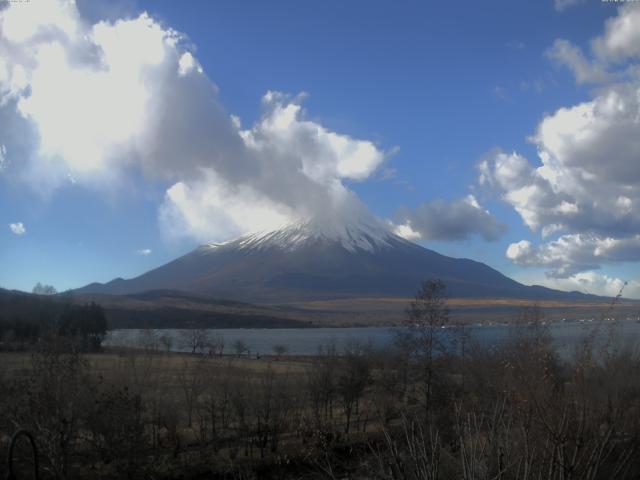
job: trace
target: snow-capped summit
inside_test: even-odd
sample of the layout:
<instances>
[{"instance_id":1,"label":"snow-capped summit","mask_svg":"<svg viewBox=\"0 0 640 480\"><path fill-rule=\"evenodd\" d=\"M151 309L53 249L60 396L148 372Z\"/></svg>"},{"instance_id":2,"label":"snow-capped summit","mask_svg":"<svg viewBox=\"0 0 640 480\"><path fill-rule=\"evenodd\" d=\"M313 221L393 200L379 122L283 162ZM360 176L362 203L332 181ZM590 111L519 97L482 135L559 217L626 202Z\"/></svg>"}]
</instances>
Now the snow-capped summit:
<instances>
[{"instance_id":1,"label":"snow-capped summit","mask_svg":"<svg viewBox=\"0 0 640 480\"><path fill-rule=\"evenodd\" d=\"M375 219L361 219L352 223L324 222L313 220L295 222L277 230L258 232L249 234L232 241L221 244L210 244L200 247L204 250L210 249L214 250L224 246L228 248L268 250L266 249L278 249L288 251L292 251L314 243L337 243L349 252L363 251L372 252L377 249L390 247L395 236L389 230L385 224Z\"/></svg>"},{"instance_id":2,"label":"snow-capped summit","mask_svg":"<svg viewBox=\"0 0 640 480\"><path fill-rule=\"evenodd\" d=\"M481 297L543 299L567 298L573 294L537 287L524 286L482 263L467 259L457 259L444 256L394 235L382 222L362 217L356 221L309 221L295 223L273 231L251 234L226 243L204 245L184 256L130 280L117 280L104 284L92 284L76 292L83 293L129 294L158 289L180 290L214 296L218 298L255 303L282 303L305 300L358 297L407 297L414 293L422 281L432 278L442 279L450 295L460 297Z\"/></svg>"}]
</instances>

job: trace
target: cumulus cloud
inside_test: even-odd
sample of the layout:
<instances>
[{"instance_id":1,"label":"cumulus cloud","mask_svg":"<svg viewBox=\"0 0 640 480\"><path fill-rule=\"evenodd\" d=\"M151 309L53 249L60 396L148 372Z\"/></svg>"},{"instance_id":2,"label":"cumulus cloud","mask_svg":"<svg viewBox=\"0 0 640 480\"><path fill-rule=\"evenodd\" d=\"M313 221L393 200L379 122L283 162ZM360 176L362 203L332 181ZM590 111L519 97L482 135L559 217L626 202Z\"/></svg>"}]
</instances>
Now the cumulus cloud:
<instances>
[{"instance_id":1,"label":"cumulus cloud","mask_svg":"<svg viewBox=\"0 0 640 480\"><path fill-rule=\"evenodd\" d=\"M217 87L206 75L184 35L165 26L145 13L135 17L91 24L81 18L73 0L44 0L29 4L9 4L0 13L0 119L3 125L0 141L12 159L21 159L19 165L12 165L13 174L38 191L52 192L73 180L75 184L91 188L117 188L133 170L170 185L158 215L168 237L188 236L213 241L258 228L276 227L285 222L322 214L328 222L366 213L366 209L347 184L368 179L391 154L370 141L335 132L308 118L302 104L305 95L291 97L278 92L267 92L262 101L262 114L256 124L243 129L240 119L229 114L219 100Z\"/></svg>"},{"instance_id":2,"label":"cumulus cloud","mask_svg":"<svg viewBox=\"0 0 640 480\"><path fill-rule=\"evenodd\" d=\"M225 174L214 169L205 169L198 180L178 182L169 188L160 211L160 222L169 237L177 238L189 235L203 241L220 241L251 231L270 230L295 221L312 219L325 223L328 230L337 223L344 223L369 214L366 208L344 182L364 180L374 173L388 155L371 142L330 131L321 125L307 119L301 103L304 97L290 97L278 92L267 92L262 101L263 115L250 129L242 129L238 119L232 120L243 143L242 153L248 164L244 175Z\"/></svg>"},{"instance_id":3,"label":"cumulus cloud","mask_svg":"<svg viewBox=\"0 0 640 480\"><path fill-rule=\"evenodd\" d=\"M18 235L16 236L21 236L26 234L26 229L23 223L22 222L19 222L15 223L11 223L9 224L9 228L13 234Z\"/></svg>"},{"instance_id":4,"label":"cumulus cloud","mask_svg":"<svg viewBox=\"0 0 640 480\"><path fill-rule=\"evenodd\" d=\"M636 58L640 57L640 7L634 2L629 2L619 9L618 15L606 21L604 34L593 41L593 48L597 56L602 60L606 62L619 62L629 58Z\"/></svg>"},{"instance_id":5,"label":"cumulus cloud","mask_svg":"<svg viewBox=\"0 0 640 480\"><path fill-rule=\"evenodd\" d=\"M402 224L396 225L392 223L391 225L394 233L399 236L407 240L412 241L421 240L422 236L419 231L415 231L409 223Z\"/></svg>"},{"instance_id":6,"label":"cumulus cloud","mask_svg":"<svg viewBox=\"0 0 640 480\"><path fill-rule=\"evenodd\" d=\"M500 192L504 200L516 209L527 226L535 231L540 229L545 233L557 230L576 232L591 232L602 235L628 235L640 231L640 97L640 85L612 86L591 101L561 109L543 119L532 139L538 150L541 166L536 166L518 153L497 152L480 162L480 183L490 185Z\"/></svg>"},{"instance_id":7,"label":"cumulus cloud","mask_svg":"<svg viewBox=\"0 0 640 480\"><path fill-rule=\"evenodd\" d=\"M605 82L610 79L611 75L606 70L604 66L596 62L592 62L587 59L581 49L565 39L557 39L552 46L546 53L547 57L562 65L566 66L571 70L575 77L577 83L596 83Z\"/></svg>"},{"instance_id":8,"label":"cumulus cloud","mask_svg":"<svg viewBox=\"0 0 640 480\"><path fill-rule=\"evenodd\" d=\"M519 276L516 278L523 283L528 284L536 284L545 286L550 288L568 291L577 291L582 293L612 297L617 296L621 291L624 297L631 298L640 298L640 282L635 280L627 281L619 278L590 271L591 272L583 272L564 278L547 277L540 279L525 275Z\"/></svg>"},{"instance_id":9,"label":"cumulus cloud","mask_svg":"<svg viewBox=\"0 0 640 480\"><path fill-rule=\"evenodd\" d=\"M564 39L557 39L551 47L546 52L547 57L559 64L568 67L574 75L577 83L603 83L637 77L638 73L638 65L628 64L628 60L637 60L640 56L640 6L635 2L630 2L620 7L616 16L606 21L603 34L593 39L590 44L590 54L588 58L581 48Z\"/></svg>"},{"instance_id":10,"label":"cumulus cloud","mask_svg":"<svg viewBox=\"0 0 640 480\"><path fill-rule=\"evenodd\" d=\"M515 263L522 266L541 266L552 269L548 275L555 278L566 278L581 271L590 270L599 268L595 255L595 245L598 239L590 238L584 238L580 235L567 235L544 245L536 246L526 240L510 244L506 252L506 256Z\"/></svg>"},{"instance_id":11,"label":"cumulus cloud","mask_svg":"<svg viewBox=\"0 0 640 480\"><path fill-rule=\"evenodd\" d=\"M4 131L8 151L24 137L24 130L31 133L32 143L23 168L27 180L40 186L45 178L51 190L63 184L70 173L81 184L118 183L122 174L132 167L142 170L147 176L164 179L181 179L198 176L201 168L217 168L229 174L245 166L242 140L217 97L217 88L203 73L184 45L187 41L181 34L163 27L145 13L135 18L88 25L80 18L73 2L44 0L36 5L10 5L0 13L1 36L0 45L5 70L1 103L7 116L2 126L20 123L24 128ZM11 28L17 21L26 26L19 34L12 34ZM36 12L44 5L53 15L41 18Z\"/></svg>"},{"instance_id":12,"label":"cumulus cloud","mask_svg":"<svg viewBox=\"0 0 640 480\"><path fill-rule=\"evenodd\" d=\"M640 261L640 73L634 62L640 52L640 37L636 33L640 27L640 6L628 5L619 9L616 17L606 23L605 32L592 42L594 62L600 62L597 71L566 41L556 41L552 51L573 63L577 81L593 80L604 67L618 62L618 74L609 77L588 101L561 108L543 117L530 141L537 147L538 161L534 163L516 152L493 151L479 163L479 182L497 191L503 200L514 208L528 227L545 238L553 234L559 235L557 239L537 245L524 241L509 245L507 257L522 266L542 266L550 269L550 276L558 278L568 278L578 273L595 269L606 263L626 261Z\"/></svg>"},{"instance_id":13,"label":"cumulus cloud","mask_svg":"<svg viewBox=\"0 0 640 480\"><path fill-rule=\"evenodd\" d=\"M294 219L295 215L292 209L276 203L247 186L229 184L210 171L201 181L188 183L178 182L167 190L159 215L162 231L171 239L179 239L185 237L191 237L203 242L221 241L238 236L249 231L268 230L286 225Z\"/></svg>"},{"instance_id":14,"label":"cumulus cloud","mask_svg":"<svg viewBox=\"0 0 640 480\"><path fill-rule=\"evenodd\" d=\"M395 233L409 240L423 239L428 240L464 240L476 234L488 241L495 241L505 232L506 226L500 223L486 210L481 207L473 195L450 202L439 200L421 204L414 209L402 208L396 213L397 224L394 229Z\"/></svg>"},{"instance_id":15,"label":"cumulus cloud","mask_svg":"<svg viewBox=\"0 0 640 480\"><path fill-rule=\"evenodd\" d=\"M534 231L544 225L551 225L555 223L548 218L555 218L555 213L570 209L570 198L563 193L554 191L551 185L540 170L533 167L527 159L515 152L509 154L499 151L489 155L479 163L478 168L480 173L479 180L480 185L488 185L502 194L503 200L512 205L520 215L524 222Z\"/></svg>"},{"instance_id":16,"label":"cumulus cloud","mask_svg":"<svg viewBox=\"0 0 640 480\"><path fill-rule=\"evenodd\" d=\"M135 251L136 254L142 256L148 256L152 254L152 250L148 248L143 248L145 249L140 249Z\"/></svg>"},{"instance_id":17,"label":"cumulus cloud","mask_svg":"<svg viewBox=\"0 0 640 480\"><path fill-rule=\"evenodd\" d=\"M522 266L543 266L552 269L550 276L557 278L566 278L582 271L597 269L601 263L637 261L640 257L640 234L625 238L600 237L586 234L571 234L562 236L555 240L542 245L536 246L525 240L509 245L506 254L509 259Z\"/></svg>"}]
</instances>

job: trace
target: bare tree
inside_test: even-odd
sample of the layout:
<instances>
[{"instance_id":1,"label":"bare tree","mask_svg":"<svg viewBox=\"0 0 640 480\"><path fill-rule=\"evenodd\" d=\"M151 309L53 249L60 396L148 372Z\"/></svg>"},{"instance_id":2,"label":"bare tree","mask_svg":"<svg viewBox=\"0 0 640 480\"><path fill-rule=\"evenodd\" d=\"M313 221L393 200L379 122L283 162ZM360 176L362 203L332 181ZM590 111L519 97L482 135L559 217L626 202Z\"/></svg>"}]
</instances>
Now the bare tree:
<instances>
[{"instance_id":1,"label":"bare tree","mask_svg":"<svg viewBox=\"0 0 640 480\"><path fill-rule=\"evenodd\" d=\"M207 380L206 372L207 366L205 358L194 359L190 357L185 357L177 376L178 382L183 395L184 404L187 416L187 423L190 428L193 422L193 414L200 397L204 392L206 388Z\"/></svg>"},{"instance_id":2,"label":"bare tree","mask_svg":"<svg viewBox=\"0 0 640 480\"><path fill-rule=\"evenodd\" d=\"M119 475L133 478L148 444L145 434L144 409L141 396L125 387L121 387L111 384L102 384L95 394L95 400L89 403L89 407L85 413L86 419L86 429L90 434L84 438L106 463L115 463Z\"/></svg>"},{"instance_id":3,"label":"bare tree","mask_svg":"<svg viewBox=\"0 0 640 480\"><path fill-rule=\"evenodd\" d=\"M248 354L249 350L248 346L243 339L237 339L233 344L233 346L234 350L237 355L238 356L242 356L246 351Z\"/></svg>"},{"instance_id":4,"label":"bare tree","mask_svg":"<svg viewBox=\"0 0 640 480\"><path fill-rule=\"evenodd\" d=\"M288 350L287 346L283 344L276 344L271 348L278 359L286 354Z\"/></svg>"},{"instance_id":5,"label":"bare tree","mask_svg":"<svg viewBox=\"0 0 640 480\"><path fill-rule=\"evenodd\" d=\"M336 347L332 344L325 348L321 347L314 362L311 363L306 372L306 388L311 405L316 428L322 427L333 415L333 406L336 395L337 387L337 378L335 374L337 366Z\"/></svg>"},{"instance_id":6,"label":"bare tree","mask_svg":"<svg viewBox=\"0 0 640 480\"><path fill-rule=\"evenodd\" d=\"M440 468L442 452L442 440L439 432L430 425L426 426L415 418L409 419L403 416L400 420L399 432L395 435L388 427L382 427L383 442L381 447L373 448L374 454L378 461L378 468L382 478L393 480L437 480L440 476Z\"/></svg>"},{"instance_id":7,"label":"bare tree","mask_svg":"<svg viewBox=\"0 0 640 480\"><path fill-rule=\"evenodd\" d=\"M345 428L345 433L349 433L352 418L354 414L358 414L360 401L366 388L371 381L371 368L369 359L367 355L367 350L359 344L354 342L347 347L338 379L337 389L342 402L346 419Z\"/></svg>"},{"instance_id":8,"label":"bare tree","mask_svg":"<svg viewBox=\"0 0 640 480\"><path fill-rule=\"evenodd\" d=\"M425 412L429 414L433 392L434 372L434 359L437 354L445 354L447 347L440 334L440 328L449 324L449 309L447 303L446 288L443 282L439 280L427 280L421 284L420 288L406 310L407 316L407 328L404 334L404 345L410 349L412 355L418 362L419 379L423 387L423 392Z\"/></svg>"},{"instance_id":9,"label":"bare tree","mask_svg":"<svg viewBox=\"0 0 640 480\"><path fill-rule=\"evenodd\" d=\"M86 410L87 400L91 391L91 383L87 373L88 364L75 351L71 342L66 339L56 337L41 343L40 350L33 355L31 373L27 386L28 414L26 420L30 423L30 427L37 436L40 447L48 460L51 472L58 478L67 478L72 450L78 438L81 426L81 414Z\"/></svg>"},{"instance_id":10,"label":"bare tree","mask_svg":"<svg viewBox=\"0 0 640 480\"><path fill-rule=\"evenodd\" d=\"M209 343L210 353L214 355L221 356L223 355L225 346L225 340L223 335L220 334L216 334L212 336L211 335Z\"/></svg>"},{"instance_id":11,"label":"bare tree","mask_svg":"<svg viewBox=\"0 0 640 480\"><path fill-rule=\"evenodd\" d=\"M210 339L208 330L204 329L185 329L180 332L180 346L186 350L190 351L192 354L205 352L210 344Z\"/></svg>"},{"instance_id":12,"label":"bare tree","mask_svg":"<svg viewBox=\"0 0 640 480\"><path fill-rule=\"evenodd\" d=\"M217 451L220 437L227 433L230 427L231 419L231 401L233 381L238 375L238 370L233 363L231 357L222 369L207 369L206 384L202 395L198 404L197 414L201 417L201 424L208 426L209 432L201 432L201 436L203 440L209 436L213 444L214 451Z\"/></svg>"},{"instance_id":13,"label":"bare tree","mask_svg":"<svg viewBox=\"0 0 640 480\"><path fill-rule=\"evenodd\" d=\"M260 457L264 458L267 447L273 452L277 450L281 435L287 427L288 417L291 406L291 393L288 388L286 376L276 374L269 366L266 371L261 373L259 380L253 391L252 398L249 404L251 416L251 430L260 452Z\"/></svg>"},{"instance_id":14,"label":"bare tree","mask_svg":"<svg viewBox=\"0 0 640 480\"><path fill-rule=\"evenodd\" d=\"M32 288L32 293L39 295L54 295L58 293L54 286L48 285L44 285L39 282Z\"/></svg>"},{"instance_id":15,"label":"bare tree","mask_svg":"<svg viewBox=\"0 0 640 480\"><path fill-rule=\"evenodd\" d=\"M375 353L372 366L375 370L375 380L372 385L371 398L373 408L375 412L375 418L379 420L382 426L388 426L393 420L397 418L402 407L406 389L406 379L407 375L406 356L402 353L393 348L389 348Z\"/></svg>"}]
</instances>

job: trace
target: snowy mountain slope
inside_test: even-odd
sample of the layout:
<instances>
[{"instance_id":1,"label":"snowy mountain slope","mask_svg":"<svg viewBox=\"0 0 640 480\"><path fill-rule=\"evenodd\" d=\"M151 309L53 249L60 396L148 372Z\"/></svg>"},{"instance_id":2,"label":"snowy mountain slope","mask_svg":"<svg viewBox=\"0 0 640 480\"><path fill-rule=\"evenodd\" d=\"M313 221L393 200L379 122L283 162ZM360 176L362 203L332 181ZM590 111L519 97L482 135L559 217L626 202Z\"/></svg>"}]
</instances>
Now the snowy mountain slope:
<instances>
[{"instance_id":1,"label":"snowy mountain slope","mask_svg":"<svg viewBox=\"0 0 640 480\"><path fill-rule=\"evenodd\" d=\"M293 224L283 229L269 232L261 232L245 236L236 241L238 248L249 249L270 249L274 248L291 251L301 248L312 242L334 242L339 244L348 251L353 252L360 250L371 252L382 248L391 246L390 242L395 236L388 231L385 226L372 220L343 225L320 224L313 222L302 222Z\"/></svg>"},{"instance_id":2,"label":"snowy mountain slope","mask_svg":"<svg viewBox=\"0 0 640 480\"><path fill-rule=\"evenodd\" d=\"M294 224L279 230L248 235L227 243L203 245L192 252L169 263L130 280L117 279L105 284L91 284L77 291L83 293L128 294L157 289L182 290L224 298L251 302L274 303L306 300L371 296L411 296L422 281L429 278L439 278L445 282L452 297L494 297L540 299L556 299L585 298L583 294L562 292L537 286L529 287L516 282L484 264L471 260L446 257L396 236L382 224L372 220L330 227L311 222Z\"/></svg>"}]
</instances>

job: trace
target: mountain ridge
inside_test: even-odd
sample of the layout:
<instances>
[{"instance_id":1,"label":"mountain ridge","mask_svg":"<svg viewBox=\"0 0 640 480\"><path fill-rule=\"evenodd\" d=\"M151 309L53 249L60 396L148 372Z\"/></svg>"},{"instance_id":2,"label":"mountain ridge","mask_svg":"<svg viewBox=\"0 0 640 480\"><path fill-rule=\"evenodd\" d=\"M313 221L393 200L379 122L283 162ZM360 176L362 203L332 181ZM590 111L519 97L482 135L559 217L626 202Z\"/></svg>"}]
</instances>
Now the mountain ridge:
<instances>
[{"instance_id":1,"label":"mountain ridge","mask_svg":"<svg viewBox=\"0 0 640 480\"><path fill-rule=\"evenodd\" d=\"M446 284L450 297L493 297L518 298L535 300L604 298L576 292L565 292L540 286L524 286L483 263L471 259L447 257L395 235L379 221L362 221L346 225L335 224L330 227L311 222L293 224L278 230L251 234L223 244L206 244L179 258L131 279L118 278L104 284L93 283L74 291L78 293L130 294L153 290L177 290L251 303L274 304L300 300L316 300L370 296L409 297L416 291L421 281L431 278L439 278Z\"/></svg>"}]
</instances>

